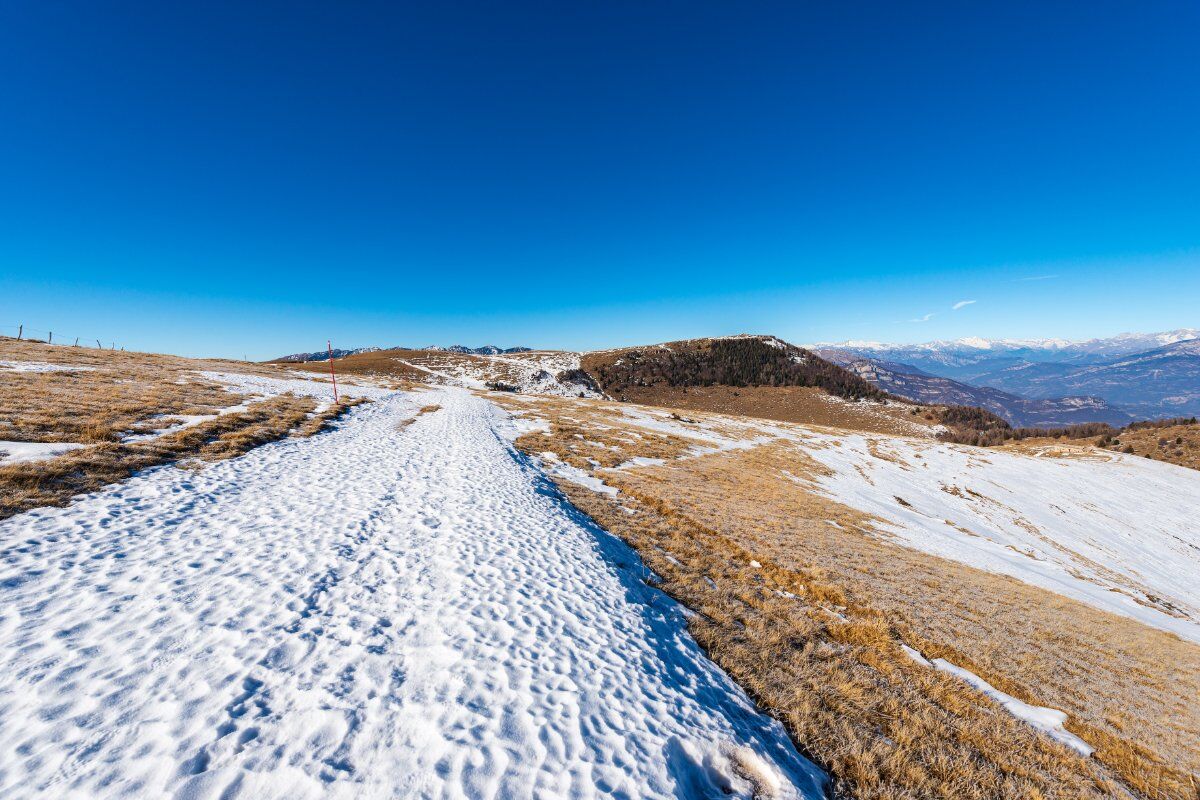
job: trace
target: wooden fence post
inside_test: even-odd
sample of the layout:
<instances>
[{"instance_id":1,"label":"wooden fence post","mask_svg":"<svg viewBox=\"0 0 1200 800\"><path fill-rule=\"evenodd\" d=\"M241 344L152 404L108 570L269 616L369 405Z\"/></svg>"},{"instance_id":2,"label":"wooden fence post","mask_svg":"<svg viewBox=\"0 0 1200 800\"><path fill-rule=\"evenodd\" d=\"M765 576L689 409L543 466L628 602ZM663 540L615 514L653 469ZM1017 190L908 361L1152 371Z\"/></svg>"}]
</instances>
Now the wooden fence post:
<instances>
[{"instance_id":1,"label":"wooden fence post","mask_svg":"<svg viewBox=\"0 0 1200 800\"><path fill-rule=\"evenodd\" d=\"M335 405L339 405L338 394L336 380L336 376L334 372L334 362L331 345L331 341L327 339L327 349L329 358L330 370L333 388L334 402Z\"/></svg>"}]
</instances>

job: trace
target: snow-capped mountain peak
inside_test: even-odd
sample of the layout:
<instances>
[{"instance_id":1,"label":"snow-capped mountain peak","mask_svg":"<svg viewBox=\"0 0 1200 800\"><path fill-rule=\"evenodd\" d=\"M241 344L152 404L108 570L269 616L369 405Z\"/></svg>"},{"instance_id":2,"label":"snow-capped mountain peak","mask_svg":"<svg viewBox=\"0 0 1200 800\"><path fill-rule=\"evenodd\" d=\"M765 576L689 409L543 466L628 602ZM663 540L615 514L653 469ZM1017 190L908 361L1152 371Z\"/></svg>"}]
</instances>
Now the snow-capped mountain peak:
<instances>
[{"instance_id":1,"label":"snow-capped mountain peak","mask_svg":"<svg viewBox=\"0 0 1200 800\"><path fill-rule=\"evenodd\" d=\"M1127 332L1108 337L1074 340L1055 337L1041 338L989 338L974 336L912 344L900 344L871 341L848 341L837 343L820 343L810 346L816 348L841 348L867 353L891 354L909 352L934 353L940 352L957 353L983 350L998 353L1025 350L1037 350L1081 354L1110 355L1115 356L1144 351L1188 340L1200 339L1200 328L1183 328L1175 330L1153 333L1139 333Z\"/></svg>"}]
</instances>

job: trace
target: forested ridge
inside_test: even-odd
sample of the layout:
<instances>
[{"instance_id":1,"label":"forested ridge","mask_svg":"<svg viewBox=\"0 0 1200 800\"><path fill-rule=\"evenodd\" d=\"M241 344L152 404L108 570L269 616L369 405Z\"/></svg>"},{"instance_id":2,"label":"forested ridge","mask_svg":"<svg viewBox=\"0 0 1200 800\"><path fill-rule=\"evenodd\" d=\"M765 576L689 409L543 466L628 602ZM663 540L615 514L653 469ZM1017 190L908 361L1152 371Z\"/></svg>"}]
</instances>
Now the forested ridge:
<instances>
[{"instance_id":1,"label":"forested ridge","mask_svg":"<svg viewBox=\"0 0 1200 800\"><path fill-rule=\"evenodd\" d=\"M607 393L616 396L628 388L661 385L680 387L723 385L738 387L760 386L781 387L818 387L833 395L848 399L895 399L858 376L819 357L807 350L773 340L746 337L671 343L667 345L630 349L608 354L592 354L583 365L599 382Z\"/></svg>"}]
</instances>

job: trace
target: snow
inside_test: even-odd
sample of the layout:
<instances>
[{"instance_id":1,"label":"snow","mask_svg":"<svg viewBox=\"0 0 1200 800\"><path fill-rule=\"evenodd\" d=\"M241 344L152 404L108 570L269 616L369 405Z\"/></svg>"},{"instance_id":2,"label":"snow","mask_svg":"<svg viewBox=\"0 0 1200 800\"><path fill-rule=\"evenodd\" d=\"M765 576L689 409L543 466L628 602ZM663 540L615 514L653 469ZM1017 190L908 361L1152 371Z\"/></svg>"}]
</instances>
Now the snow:
<instances>
[{"instance_id":1,"label":"snow","mask_svg":"<svg viewBox=\"0 0 1200 800\"><path fill-rule=\"evenodd\" d=\"M205 379L225 386L228 391L235 394L249 394L248 398L236 404L217 409L214 413L193 415L175 414L161 414L161 419L173 421L170 425L142 433L125 434L121 442L132 443L149 440L174 433L209 421L224 415L246 411L250 405L263 399L284 394L312 397L320 401L313 414L322 413L332 404L333 392L332 383L315 380L307 373L295 371L289 373L294 378L278 378L253 374L204 371L199 373ZM366 396L373 399L386 396L388 391L374 386L364 385L356 381L338 381L339 396L348 397Z\"/></svg>"},{"instance_id":2,"label":"snow","mask_svg":"<svg viewBox=\"0 0 1200 800\"><path fill-rule=\"evenodd\" d=\"M614 470L621 470L636 467L644 467L659 466L666 463L665 459L641 456L635 456L613 467Z\"/></svg>"},{"instance_id":3,"label":"snow","mask_svg":"<svg viewBox=\"0 0 1200 800\"><path fill-rule=\"evenodd\" d=\"M258 397L272 397L284 394L315 398L327 402L333 400L333 387L331 382L306 378L278 378L246 373L202 371L200 375L206 379L225 386L230 392ZM343 397L365 397L371 399L379 399L390 395L389 390L364 382L338 378L338 394ZM305 373L292 372L297 376Z\"/></svg>"},{"instance_id":4,"label":"snow","mask_svg":"<svg viewBox=\"0 0 1200 800\"><path fill-rule=\"evenodd\" d=\"M686 424L673 419L668 412L652 411L644 407L639 408L621 407L620 412L625 418L638 427L672 436L696 440L713 446L698 448L698 454L708 454L722 450L745 449L756 445L768 439L737 439L721 435L703 424Z\"/></svg>"},{"instance_id":5,"label":"snow","mask_svg":"<svg viewBox=\"0 0 1200 800\"><path fill-rule=\"evenodd\" d=\"M615 497L618 493L617 489L605 483L601 480L574 466L557 459L556 453L544 452L538 464L549 474L559 477L593 491Z\"/></svg>"},{"instance_id":6,"label":"snow","mask_svg":"<svg viewBox=\"0 0 1200 800\"><path fill-rule=\"evenodd\" d=\"M1051 708L1031 705L996 689L977 675L944 659L938 658L933 660L932 665L938 669L956 676L992 699L1014 716L1049 736L1053 739L1087 757L1095 750L1082 739L1065 728L1067 716L1064 712ZM917 654L917 658L924 658Z\"/></svg>"},{"instance_id":7,"label":"snow","mask_svg":"<svg viewBox=\"0 0 1200 800\"><path fill-rule=\"evenodd\" d=\"M911 659L924 666L934 666L915 649L905 644L901 644L902 649Z\"/></svg>"},{"instance_id":8,"label":"snow","mask_svg":"<svg viewBox=\"0 0 1200 800\"><path fill-rule=\"evenodd\" d=\"M38 373L49 372L77 372L94 371L94 367L71 365L64 365L45 362L0 360L0 367L19 372L34 372Z\"/></svg>"},{"instance_id":9,"label":"snow","mask_svg":"<svg viewBox=\"0 0 1200 800\"><path fill-rule=\"evenodd\" d=\"M908 547L1016 578L1200 643L1200 600L1194 591L1200 579L1200 472L1118 453L1075 458L1050 458L913 440L856 435L830 436L813 434L797 441L810 455L830 469L830 474L812 476L822 494L884 520L882 531Z\"/></svg>"},{"instance_id":10,"label":"snow","mask_svg":"<svg viewBox=\"0 0 1200 800\"><path fill-rule=\"evenodd\" d=\"M193 415L173 414L162 415L163 419L175 420L170 425L143 433L125 434L121 442L132 443L152 439L190 428L228 414L246 411L250 405L263 399L284 394L312 397L321 401L312 414L322 413L332 404L333 392L331 383L314 380L310 377L299 377L288 379L242 373L206 372L199 373L206 379L225 386L231 393L252 395L247 399L237 404L217 409L214 413ZM339 395L343 397L365 396L374 399L386 396L389 392L381 388L356 382L338 380ZM292 372L293 376L306 376L308 373Z\"/></svg>"},{"instance_id":11,"label":"snow","mask_svg":"<svg viewBox=\"0 0 1200 800\"><path fill-rule=\"evenodd\" d=\"M143 433L127 434L122 437L122 442L129 443L143 441L174 433L209 421L223 415L245 411L254 399L219 409L213 414L188 415L178 414L170 414L162 415L162 419L177 420L170 425Z\"/></svg>"},{"instance_id":12,"label":"snow","mask_svg":"<svg viewBox=\"0 0 1200 800\"><path fill-rule=\"evenodd\" d=\"M458 357L446 360L442 363L432 362L421 364L404 360L399 362L432 376L434 383L486 391L488 383L496 381L512 385L518 392L571 397L581 396L593 398L601 397L600 393L581 384L560 382L556 376L563 371L580 368L580 357L578 353L559 351L526 351L516 354L482 354L456 353Z\"/></svg>"},{"instance_id":13,"label":"snow","mask_svg":"<svg viewBox=\"0 0 1200 800\"><path fill-rule=\"evenodd\" d=\"M520 357L498 355L485 357L488 361L504 364L519 371L519 377L515 380L518 391L540 394L572 397L581 395L588 398L597 398L602 396L599 392L581 384L559 382L556 376L562 372L580 368L580 354L566 351L531 351Z\"/></svg>"},{"instance_id":14,"label":"snow","mask_svg":"<svg viewBox=\"0 0 1200 800\"><path fill-rule=\"evenodd\" d=\"M1185 328L1172 331L1156 333L1123 333L1111 337L1073 340L1060 338L1008 338L992 339L970 336L952 340L938 340L914 344L887 343L875 341L851 340L839 343L829 342L815 343L808 348L844 348L856 351L872 351L882 353L902 353L908 351L921 351L927 353L951 353L969 351L993 351L1038 350L1098 355L1116 355L1137 353L1176 343L1200 338L1200 329Z\"/></svg>"},{"instance_id":15,"label":"snow","mask_svg":"<svg viewBox=\"0 0 1200 800\"><path fill-rule=\"evenodd\" d=\"M70 451L82 448L87 445L77 443L8 441L0 440L0 464L11 464L36 461L52 458Z\"/></svg>"},{"instance_id":16,"label":"snow","mask_svg":"<svg viewBox=\"0 0 1200 800\"><path fill-rule=\"evenodd\" d=\"M973 672L940 658L929 661L918 650L901 643L902 650L913 660L919 664L944 671L957 677L992 699L1014 716L1084 756L1090 756L1094 749L1082 739L1065 728L1067 716L1064 712L1051 708L1031 705L996 689Z\"/></svg>"},{"instance_id":17,"label":"snow","mask_svg":"<svg viewBox=\"0 0 1200 800\"><path fill-rule=\"evenodd\" d=\"M508 445L508 418L496 407L458 388L415 394L391 393L351 412L328 434L273 443L198 471L155 468L62 508L36 509L0 523L0 796L248 798L501 797L751 797L755 787L779 797L822 797L823 775L797 753L781 726L763 715L689 637L682 608L642 581L637 555L568 506L535 465ZM430 400L443 407L400 427Z\"/></svg>"},{"instance_id":18,"label":"snow","mask_svg":"<svg viewBox=\"0 0 1200 800\"><path fill-rule=\"evenodd\" d=\"M445 381L448 385L464 387L483 391L486 387L485 382L468 374L461 364L455 366L455 372L446 372L444 368L440 370L435 370L425 366L401 359L400 363L435 377L441 381Z\"/></svg>"}]
</instances>

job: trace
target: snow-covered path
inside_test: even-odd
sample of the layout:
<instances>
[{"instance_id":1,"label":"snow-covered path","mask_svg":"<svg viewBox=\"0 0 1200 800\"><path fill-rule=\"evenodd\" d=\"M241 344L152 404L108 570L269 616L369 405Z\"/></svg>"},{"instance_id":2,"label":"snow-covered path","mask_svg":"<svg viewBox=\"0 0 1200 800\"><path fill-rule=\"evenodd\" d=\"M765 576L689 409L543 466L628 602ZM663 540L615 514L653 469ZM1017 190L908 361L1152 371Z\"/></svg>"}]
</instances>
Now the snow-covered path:
<instances>
[{"instance_id":1,"label":"snow-covered path","mask_svg":"<svg viewBox=\"0 0 1200 800\"><path fill-rule=\"evenodd\" d=\"M625 547L578 516L502 436L509 419L498 409L460 389L416 396L396 394L355 411L336 431L310 439L280 442L197 472L161 468L60 509L37 510L0 524L0 797L20 797L675 797L820 795L821 775L700 651L684 629L680 608L638 580L639 562ZM444 406L400 428L426 402Z\"/></svg>"}]
</instances>

